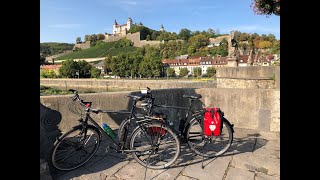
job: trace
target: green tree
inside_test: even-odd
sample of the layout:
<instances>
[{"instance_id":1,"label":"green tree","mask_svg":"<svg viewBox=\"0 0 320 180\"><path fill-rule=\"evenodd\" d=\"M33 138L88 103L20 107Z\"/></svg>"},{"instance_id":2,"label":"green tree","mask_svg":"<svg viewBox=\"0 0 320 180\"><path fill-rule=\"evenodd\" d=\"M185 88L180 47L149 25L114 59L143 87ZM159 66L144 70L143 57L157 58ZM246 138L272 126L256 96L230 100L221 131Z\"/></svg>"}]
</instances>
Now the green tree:
<instances>
[{"instance_id":1,"label":"green tree","mask_svg":"<svg viewBox=\"0 0 320 180\"><path fill-rule=\"evenodd\" d=\"M44 64L45 60L45 58L43 54L41 52L40 55L40 65Z\"/></svg>"},{"instance_id":2,"label":"green tree","mask_svg":"<svg viewBox=\"0 0 320 180\"><path fill-rule=\"evenodd\" d=\"M79 70L79 66L77 62L72 59L68 59L70 60L63 61L62 64L61 69L60 67L59 71L62 77L64 77L71 78L75 76L77 71Z\"/></svg>"},{"instance_id":3,"label":"green tree","mask_svg":"<svg viewBox=\"0 0 320 180\"><path fill-rule=\"evenodd\" d=\"M268 41L272 42L272 44L275 40L276 42L276 37L272 34L268 34L267 38L268 36Z\"/></svg>"},{"instance_id":4,"label":"green tree","mask_svg":"<svg viewBox=\"0 0 320 180\"><path fill-rule=\"evenodd\" d=\"M170 77L175 77L175 70L172 68L167 68L167 76Z\"/></svg>"},{"instance_id":5,"label":"green tree","mask_svg":"<svg viewBox=\"0 0 320 180\"><path fill-rule=\"evenodd\" d=\"M184 29L181 29L178 35L181 39L186 40L188 40L191 36L191 31L188 29L186 28L182 28Z\"/></svg>"},{"instance_id":6,"label":"green tree","mask_svg":"<svg viewBox=\"0 0 320 180\"><path fill-rule=\"evenodd\" d=\"M273 52L271 53L278 54L280 53L280 40L277 40L273 42L271 50Z\"/></svg>"},{"instance_id":7,"label":"green tree","mask_svg":"<svg viewBox=\"0 0 320 180\"><path fill-rule=\"evenodd\" d=\"M149 41L151 40L151 36L149 35L147 35L146 40Z\"/></svg>"},{"instance_id":8,"label":"green tree","mask_svg":"<svg viewBox=\"0 0 320 180\"><path fill-rule=\"evenodd\" d=\"M192 44L191 46L189 46L188 50L188 54L191 55L195 52L196 49L195 48Z\"/></svg>"},{"instance_id":9,"label":"green tree","mask_svg":"<svg viewBox=\"0 0 320 180\"><path fill-rule=\"evenodd\" d=\"M197 34L199 35L195 35L191 37L190 37L189 41L191 45L192 45L197 49L201 48L202 47L207 46L209 44L209 40L207 36L206 38L206 36L202 34Z\"/></svg>"},{"instance_id":10,"label":"green tree","mask_svg":"<svg viewBox=\"0 0 320 180\"><path fill-rule=\"evenodd\" d=\"M79 77L82 78L89 78L91 77L91 73L90 72L92 67L89 63L84 60L80 60L82 61L76 62L78 63L79 73Z\"/></svg>"},{"instance_id":11,"label":"green tree","mask_svg":"<svg viewBox=\"0 0 320 180\"><path fill-rule=\"evenodd\" d=\"M193 70L193 76L198 77L200 77L202 74L202 68L200 67L195 67Z\"/></svg>"},{"instance_id":12,"label":"green tree","mask_svg":"<svg viewBox=\"0 0 320 180\"><path fill-rule=\"evenodd\" d=\"M181 68L179 74L179 76L183 77L187 75L188 75L189 71L187 68Z\"/></svg>"},{"instance_id":13,"label":"green tree","mask_svg":"<svg viewBox=\"0 0 320 180\"><path fill-rule=\"evenodd\" d=\"M216 73L216 69L213 67L208 67L206 71L206 75L209 77L213 77Z\"/></svg>"},{"instance_id":14,"label":"green tree","mask_svg":"<svg viewBox=\"0 0 320 180\"><path fill-rule=\"evenodd\" d=\"M154 40L158 39L157 38L157 34L156 31L153 31L151 35L151 39Z\"/></svg>"},{"instance_id":15,"label":"green tree","mask_svg":"<svg viewBox=\"0 0 320 180\"><path fill-rule=\"evenodd\" d=\"M208 38L214 38L215 36L215 31L211 28L210 27L207 31Z\"/></svg>"},{"instance_id":16,"label":"green tree","mask_svg":"<svg viewBox=\"0 0 320 180\"><path fill-rule=\"evenodd\" d=\"M97 36L97 40L104 40L105 39L105 35L103 34L98 34Z\"/></svg>"},{"instance_id":17,"label":"green tree","mask_svg":"<svg viewBox=\"0 0 320 180\"><path fill-rule=\"evenodd\" d=\"M112 58L109 54L105 59L104 62L104 71L107 75L108 74L112 71L111 68Z\"/></svg>"},{"instance_id":18,"label":"green tree","mask_svg":"<svg viewBox=\"0 0 320 180\"><path fill-rule=\"evenodd\" d=\"M94 78L99 78L101 74L101 70L95 67L92 67L91 70L91 77Z\"/></svg>"}]
</instances>

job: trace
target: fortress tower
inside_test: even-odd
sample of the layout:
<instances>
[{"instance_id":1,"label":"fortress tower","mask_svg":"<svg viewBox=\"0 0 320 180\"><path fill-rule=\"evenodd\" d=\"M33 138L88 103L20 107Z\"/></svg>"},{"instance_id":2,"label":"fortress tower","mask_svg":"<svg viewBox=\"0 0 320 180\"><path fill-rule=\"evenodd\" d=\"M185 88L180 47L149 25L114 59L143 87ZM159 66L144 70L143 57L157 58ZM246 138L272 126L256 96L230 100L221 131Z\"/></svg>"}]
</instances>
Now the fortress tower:
<instances>
[{"instance_id":1,"label":"fortress tower","mask_svg":"<svg viewBox=\"0 0 320 180\"><path fill-rule=\"evenodd\" d=\"M126 24L118 25L118 24L116 20L115 21L113 25L113 34L116 35L126 35L130 28L131 28L132 24L132 19L129 17Z\"/></svg>"}]
</instances>

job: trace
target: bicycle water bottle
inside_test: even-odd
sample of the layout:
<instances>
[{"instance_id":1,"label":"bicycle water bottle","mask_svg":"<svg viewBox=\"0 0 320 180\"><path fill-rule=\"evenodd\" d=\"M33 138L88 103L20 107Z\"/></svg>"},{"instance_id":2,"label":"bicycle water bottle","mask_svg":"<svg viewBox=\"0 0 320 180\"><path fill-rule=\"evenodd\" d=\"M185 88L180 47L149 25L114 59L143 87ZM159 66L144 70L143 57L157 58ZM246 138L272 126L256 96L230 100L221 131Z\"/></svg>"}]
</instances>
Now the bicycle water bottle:
<instances>
[{"instance_id":1,"label":"bicycle water bottle","mask_svg":"<svg viewBox=\"0 0 320 180\"><path fill-rule=\"evenodd\" d=\"M116 135L110 127L105 123L103 123L102 126L104 130L109 136L110 137L113 139L117 138L116 137Z\"/></svg>"}]
</instances>

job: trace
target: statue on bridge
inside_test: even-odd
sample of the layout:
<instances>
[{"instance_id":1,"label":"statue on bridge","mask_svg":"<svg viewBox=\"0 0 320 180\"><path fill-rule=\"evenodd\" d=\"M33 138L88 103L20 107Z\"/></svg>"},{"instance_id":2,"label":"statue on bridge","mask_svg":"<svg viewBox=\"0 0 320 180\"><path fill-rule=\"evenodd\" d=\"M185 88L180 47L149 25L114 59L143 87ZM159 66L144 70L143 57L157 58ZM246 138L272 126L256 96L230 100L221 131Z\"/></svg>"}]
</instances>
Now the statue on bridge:
<instances>
[{"instance_id":1,"label":"statue on bridge","mask_svg":"<svg viewBox=\"0 0 320 180\"><path fill-rule=\"evenodd\" d=\"M228 65L229 67L233 67L238 66L239 54L238 48L238 44L235 38L234 31L231 32L231 36L228 40L228 56L227 61L228 59Z\"/></svg>"}]
</instances>

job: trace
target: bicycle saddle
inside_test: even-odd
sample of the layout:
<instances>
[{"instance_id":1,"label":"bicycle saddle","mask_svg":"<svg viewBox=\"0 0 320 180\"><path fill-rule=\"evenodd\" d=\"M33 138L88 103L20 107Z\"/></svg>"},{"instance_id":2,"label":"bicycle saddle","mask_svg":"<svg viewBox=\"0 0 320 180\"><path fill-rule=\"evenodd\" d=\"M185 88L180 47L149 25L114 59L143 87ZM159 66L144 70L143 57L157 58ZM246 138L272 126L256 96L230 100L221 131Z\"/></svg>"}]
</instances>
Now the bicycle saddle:
<instances>
[{"instance_id":1,"label":"bicycle saddle","mask_svg":"<svg viewBox=\"0 0 320 180\"><path fill-rule=\"evenodd\" d=\"M126 96L132 98L136 100L141 100L147 96L144 94L138 94L136 95L128 95Z\"/></svg>"},{"instance_id":2,"label":"bicycle saddle","mask_svg":"<svg viewBox=\"0 0 320 180\"><path fill-rule=\"evenodd\" d=\"M199 99L203 96L199 94L194 94L196 95L183 95L183 97L193 99Z\"/></svg>"}]
</instances>

